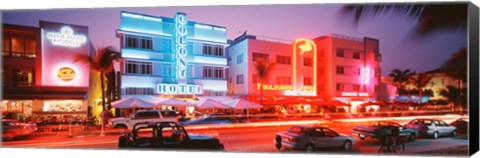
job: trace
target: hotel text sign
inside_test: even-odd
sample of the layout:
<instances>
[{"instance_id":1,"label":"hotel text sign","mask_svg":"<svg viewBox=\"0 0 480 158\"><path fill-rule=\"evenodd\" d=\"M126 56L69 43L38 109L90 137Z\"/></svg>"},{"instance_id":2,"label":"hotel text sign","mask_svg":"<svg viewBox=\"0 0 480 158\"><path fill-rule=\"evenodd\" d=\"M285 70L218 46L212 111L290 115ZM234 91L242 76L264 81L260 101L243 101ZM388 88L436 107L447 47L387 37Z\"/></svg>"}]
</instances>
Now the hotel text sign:
<instances>
[{"instance_id":1,"label":"hotel text sign","mask_svg":"<svg viewBox=\"0 0 480 158\"><path fill-rule=\"evenodd\" d=\"M175 17L175 27L176 25L175 32L176 53L177 62L176 64L177 72L177 78L179 83L186 83L186 73L187 63L186 59L187 53L187 47L186 49L187 43L186 39L187 33L187 22L186 15L182 13L177 13Z\"/></svg>"},{"instance_id":2,"label":"hotel text sign","mask_svg":"<svg viewBox=\"0 0 480 158\"><path fill-rule=\"evenodd\" d=\"M342 94L340 95L345 96L355 96L353 97L359 96L363 97L367 97L370 95L366 92L342 92Z\"/></svg>"},{"instance_id":3,"label":"hotel text sign","mask_svg":"<svg viewBox=\"0 0 480 158\"><path fill-rule=\"evenodd\" d=\"M159 94L202 94L201 87L200 85L196 85L178 84L157 84L156 87L156 92Z\"/></svg>"},{"instance_id":4,"label":"hotel text sign","mask_svg":"<svg viewBox=\"0 0 480 158\"><path fill-rule=\"evenodd\" d=\"M75 77L75 72L72 68L68 67L64 67L60 68L57 72L57 77L62 80L65 81L70 81L74 79Z\"/></svg>"},{"instance_id":5,"label":"hotel text sign","mask_svg":"<svg viewBox=\"0 0 480 158\"><path fill-rule=\"evenodd\" d=\"M84 35L75 35L73 30L72 28L68 26L65 26L60 29L60 32L48 32L46 35L47 39L49 39L52 43L54 45L69 47L78 47L86 43L87 39Z\"/></svg>"}]
</instances>

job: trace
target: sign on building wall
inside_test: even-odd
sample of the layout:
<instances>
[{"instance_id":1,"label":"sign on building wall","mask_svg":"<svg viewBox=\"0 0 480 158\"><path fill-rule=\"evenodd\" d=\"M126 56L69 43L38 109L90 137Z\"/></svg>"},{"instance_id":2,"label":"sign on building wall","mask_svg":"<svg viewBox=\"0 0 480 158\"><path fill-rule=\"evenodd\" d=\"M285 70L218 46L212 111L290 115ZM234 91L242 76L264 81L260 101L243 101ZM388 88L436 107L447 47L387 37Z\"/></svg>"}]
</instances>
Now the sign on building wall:
<instances>
[{"instance_id":1,"label":"sign on building wall","mask_svg":"<svg viewBox=\"0 0 480 158\"><path fill-rule=\"evenodd\" d=\"M42 86L64 86L85 87L89 87L89 67L83 63L75 62L76 53L77 54L89 55L88 27L58 23L44 21L40 21L42 50L41 61L42 67L41 71L42 77Z\"/></svg>"},{"instance_id":2,"label":"sign on building wall","mask_svg":"<svg viewBox=\"0 0 480 158\"><path fill-rule=\"evenodd\" d=\"M308 39L301 38L294 41L293 46L293 75L292 73L293 79L293 90L289 91L285 91L284 95L297 95L316 96L317 84L317 49L316 45L313 41ZM305 68L310 67L312 72L307 72Z\"/></svg>"},{"instance_id":3,"label":"sign on building wall","mask_svg":"<svg viewBox=\"0 0 480 158\"><path fill-rule=\"evenodd\" d=\"M185 84L186 82L187 64L187 60L186 58L188 53L187 50L187 22L186 14L182 13L177 13L174 18L175 18L175 39L176 61L176 76L179 84Z\"/></svg>"}]
</instances>

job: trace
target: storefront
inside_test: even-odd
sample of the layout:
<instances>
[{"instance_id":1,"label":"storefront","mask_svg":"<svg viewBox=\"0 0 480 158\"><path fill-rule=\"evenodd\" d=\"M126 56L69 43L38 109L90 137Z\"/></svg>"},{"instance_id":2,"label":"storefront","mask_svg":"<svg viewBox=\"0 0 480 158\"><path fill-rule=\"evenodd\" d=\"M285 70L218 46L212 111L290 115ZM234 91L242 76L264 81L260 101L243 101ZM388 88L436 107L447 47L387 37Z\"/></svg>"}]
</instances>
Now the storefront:
<instances>
[{"instance_id":1,"label":"storefront","mask_svg":"<svg viewBox=\"0 0 480 158\"><path fill-rule=\"evenodd\" d=\"M79 54L90 55L90 45L88 37L88 27L44 21L39 21L39 27L30 27L15 25L4 25L4 39L9 45L3 47L4 62L3 63L4 71L3 98L1 106L3 117L13 119L24 121L34 121L56 119L61 120L66 117L88 118L88 110L87 95L90 82L88 65L83 64L79 62L75 62L75 57ZM26 54L33 54L31 55L12 55L19 52L18 47L24 47ZM34 43L22 42L18 40L31 41Z\"/></svg>"}]
</instances>

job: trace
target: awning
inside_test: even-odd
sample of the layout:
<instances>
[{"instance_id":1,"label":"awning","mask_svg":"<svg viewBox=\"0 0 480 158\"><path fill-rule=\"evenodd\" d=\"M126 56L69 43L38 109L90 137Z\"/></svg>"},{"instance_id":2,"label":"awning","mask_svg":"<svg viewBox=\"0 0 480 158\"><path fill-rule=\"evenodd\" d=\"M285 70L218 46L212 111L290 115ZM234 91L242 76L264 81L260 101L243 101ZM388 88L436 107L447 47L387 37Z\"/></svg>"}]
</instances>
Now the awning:
<instances>
[{"instance_id":1,"label":"awning","mask_svg":"<svg viewBox=\"0 0 480 158\"><path fill-rule=\"evenodd\" d=\"M3 87L3 99L7 100L10 99L26 99L30 100L37 99L87 99L87 95L88 87L75 87L53 86L23 86L25 87L19 86L18 87L12 86Z\"/></svg>"}]
</instances>

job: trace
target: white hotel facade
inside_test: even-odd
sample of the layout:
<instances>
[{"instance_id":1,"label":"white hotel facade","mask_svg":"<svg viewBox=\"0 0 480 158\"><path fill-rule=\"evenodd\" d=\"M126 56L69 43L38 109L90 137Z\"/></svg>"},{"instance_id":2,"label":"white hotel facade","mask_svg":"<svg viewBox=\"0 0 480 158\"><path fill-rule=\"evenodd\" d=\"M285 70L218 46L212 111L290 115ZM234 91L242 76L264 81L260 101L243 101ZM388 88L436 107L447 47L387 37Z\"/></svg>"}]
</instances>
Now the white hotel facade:
<instances>
[{"instance_id":1,"label":"white hotel facade","mask_svg":"<svg viewBox=\"0 0 480 158\"><path fill-rule=\"evenodd\" d=\"M227 92L227 84L226 75L227 61L225 49L227 45L226 29L225 27L189 21L185 13L177 13L173 18L153 16L130 12L122 11L120 28L116 32L116 36L120 39L121 53L124 60L120 68L121 74L121 85L122 97L130 95L147 95L165 98L181 98L185 99L194 98L197 96L225 96Z\"/></svg>"}]
</instances>

